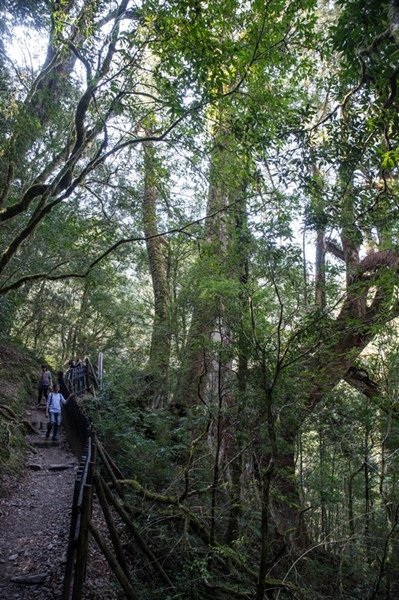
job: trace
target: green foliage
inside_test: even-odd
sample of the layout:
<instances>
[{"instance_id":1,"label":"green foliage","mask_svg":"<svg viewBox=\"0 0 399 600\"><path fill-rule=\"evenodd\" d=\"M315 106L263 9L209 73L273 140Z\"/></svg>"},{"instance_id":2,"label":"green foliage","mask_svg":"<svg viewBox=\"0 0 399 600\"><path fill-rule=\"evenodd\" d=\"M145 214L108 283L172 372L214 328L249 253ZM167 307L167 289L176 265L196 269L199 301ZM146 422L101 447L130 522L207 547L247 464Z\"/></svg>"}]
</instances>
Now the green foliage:
<instances>
[{"instance_id":1,"label":"green foliage","mask_svg":"<svg viewBox=\"0 0 399 600\"><path fill-rule=\"evenodd\" d=\"M156 489L161 489L168 483L170 474L173 470L175 457L185 448L187 432L182 429L176 428L175 419L169 410L161 411L149 411L145 406L146 383L143 372L133 370L129 363L108 359L106 370L111 369L110 375L106 379L105 387L98 399L87 402L86 407L96 425L100 438L104 440L111 455L118 455L118 464L127 478L137 479L144 485ZM143 404L138 400L143 398Z\"/></svg>"},{"instance_id":2,"label":"green foliage","mask_svg":"<svg viewBox=\"0 0 399 600\"><path fill-rule=\"evenodd\" d=\"M396 317L399 228L397 172L399 117L396 83L397 40L388 32L388 2L240 1L147 0L115 21L106 1L90 3L90 11L80 14L81 2L57 2L45 16L42 3L3 3L7 27L12 34L11 17L21 15L51 41L41 67L0 62L5 94L0 96L0 174L5 184L1 210L0 291L13 290L0 303L0 341L10 335L60 367L73 356L105 351L106 383L101 395L87 404L101 439L135 486L127 494L135 506L145 507L139 520L177 580L176 598L227 597L232 586L253 591L255 581L273 575L301 588L277 593L315 597L369 597L383 568L381 557L390 546L389 527L397 491L397 339L386 323ZM168 291L162 318L156 311L157 289L146 231L142 197L151 189L155 208L150 218ZM362 364L384 385L371 401L341 383L352 367ZM148 373L154 328L171 351L156 372ZM140 598L165 598L165 592L150 581L145 566L137 559ZM321 258L315 274L311 248L317 233ZM165 394L155 410L153 401L160 380L167 381ZM296 541L293 530L304 518L308 535ZM314 301L316 274L326 300ZM353 592L348 587L350 561L355 571ZM374 339L379 352L360 353ZM7 428L1 429L1 443L7 449ZM233 516L235 532L225 543ZM144 161L143 142L152 167ZM222 582L226 589L208 589Z\"/></svg>"}]
</instances>

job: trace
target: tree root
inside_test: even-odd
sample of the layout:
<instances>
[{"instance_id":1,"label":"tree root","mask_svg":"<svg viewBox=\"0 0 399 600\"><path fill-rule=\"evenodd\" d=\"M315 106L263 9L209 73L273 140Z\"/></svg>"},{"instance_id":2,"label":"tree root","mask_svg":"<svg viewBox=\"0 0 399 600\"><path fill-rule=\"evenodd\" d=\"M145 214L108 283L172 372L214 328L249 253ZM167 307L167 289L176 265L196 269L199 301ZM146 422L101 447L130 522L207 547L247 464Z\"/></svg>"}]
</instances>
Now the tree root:
<instances>
[{"instance_id":1,"label":"tree root","mask_svg":"<svg viewBox=\"0 0 399 600\"><path fill-rule=\"evenodd\" d=\"M2 416L9 421L16 424L24 427L28 432L32 433L36 433L35 429L30 422L25 419L21 419L10 407L4 404L0 404L0 416Z\"/></svg>"},{"instance_id":2,"label":"tree root","mask_svg":"<svg viewBox=\"0 0 399 600\"><path fill-rule=\"evenodd\" d=\"M24 419L21 424L25 427L28 432L32 433L37 434L37 432L36 430L30 422Z\"/></svg>"},{"instance_id":3,"label":"tree root","mask_svg":"<svg viewBox=\"0 0 399 600\"><path fill-rule=\"evenodd\" d=\"M3 412L4 416L12 420L18 420L18 417L16 413L8 406L4 404L0 404L0 411Z\"/></svg>"}]
</instances>

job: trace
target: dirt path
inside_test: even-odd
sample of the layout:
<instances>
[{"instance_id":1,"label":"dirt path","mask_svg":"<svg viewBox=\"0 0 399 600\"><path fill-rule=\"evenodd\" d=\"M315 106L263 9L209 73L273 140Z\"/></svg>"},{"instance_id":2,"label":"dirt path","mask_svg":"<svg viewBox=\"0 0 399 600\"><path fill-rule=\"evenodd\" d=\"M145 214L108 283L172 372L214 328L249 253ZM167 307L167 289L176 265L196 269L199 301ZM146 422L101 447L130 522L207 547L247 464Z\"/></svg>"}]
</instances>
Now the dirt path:
<instances>
[{"instance_id":1,"label":"dirt path","mask_svg":"<svg viewBox=\"0 0 399 600\"><path fill-rule=\"evenodd\" d=\"M44 408L31 407L26 416L35 426L38 433L27 436L32 449L27 458L24 475L13 487L8 497L0 499L0 599L5 600L53 600L61 597L62 586L69 533L70 513L75 476L78 463L77 459L69 450L61 428L58 442L47 441L45 437L46 423Z\"/></svg>"}]
</instances>

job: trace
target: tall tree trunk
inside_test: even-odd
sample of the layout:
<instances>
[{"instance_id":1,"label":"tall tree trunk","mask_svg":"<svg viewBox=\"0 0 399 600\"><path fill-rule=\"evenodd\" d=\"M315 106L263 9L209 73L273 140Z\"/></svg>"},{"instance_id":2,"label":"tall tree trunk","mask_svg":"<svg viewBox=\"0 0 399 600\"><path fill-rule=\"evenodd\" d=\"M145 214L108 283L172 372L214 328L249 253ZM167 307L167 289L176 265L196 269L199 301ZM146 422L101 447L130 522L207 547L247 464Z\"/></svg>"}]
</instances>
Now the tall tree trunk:
<instances>
[{"instance_id":1,"label":"tall tree trunk","mask_svg":"<svg viewBox=\"0 0 399 600\"><path fill-rule=\"evenodd\" d=\"M144 145L144 159L145 181L143 204L143 221L149 265L152 281L154 301L154 316L149 359L146 368L146 378L147 382L146 393L149 405L153 408L160 408L167 399L168 389L168 380L171 346L171 338L169 304L169 289L165 251L166 240L159 233L158 227L157 210L158 191L157 184L157 160L154 145L147 141Z\"/></svg>"},{"instance_id":2,"label":"tall tree trunk","mask_svg":"<svg viewBox=\"0 0 399 600\"><path fill-rule=\"evenodd\" d=\"M177 404L193 406L204 401L203 395L210 366L209 344L220 312L220 304L216 294L205 294L201 298L197 297L194 302L193 312L184 352L185 358L182 366L175 398ZM216 136L216 142L211 156L207 210L207 218L204 230L204 237L203 256L199 259L204 261L204 267L207 271L208 277L218 279L219 277L218 271L225 261L227 237L223 210L227 205L229 201L227 182L223 180L223 162L226 157L226 151L222 142L223 134L219 132Z\"/></svg>"},{"instance_id":3,"label":"tall tree trunk","mask_svg":"<svg viewBox=\"0 0 399 600\"><path fill-rule=\"evenodd\" d=\"M249 236L245 197L247 190L247 185L243 184L241 196L234 209L235 217L235 227L231 242L232 247L231 251L236 257L233 275L240 283L239 302L239 314L236 327L237 351L237 379L236 392L232 411L229 440L225 452L225 462L230 464L229 473L231 486L229 501L230 505L226 535L226 541L229 545L236 540L239 534L239 521L241 514L241 481L243 458L243 436L244 424L242 415L247 402L248 352L248 340L245 322L249 314L248 305L248 296L246 288L249 278L248 258L249 254Z\"/></svg>"},{"instance_id":4,"label":"tall tree trunk","mask_svg":"<svg viewBox=\"0 0 399 600\"><path fill-rule=\"evenodd\" d=\"M222 289L219 280L226 280L227 284L243 288L247 280L248 233L245 212L245 197L248 174L242 167L245 157L239 155L236 140L223 123L223 115L215 133L215 142L210 160L207 218L204 229L204 240L199 261L202 266L199 283L204 291L195 298L192 318L184 353L185 357L176 394L176 402L191 407L201 403L208 405L215 416L209 430L208 441L214 456L211 508L211 541L217 540L216 522L220 504L218 497L224 495L223 504L230 504L224 538L231 544L239 534L240 499L241 495L242 442L237 433L240 418L239 407L243 405L246 388L247 362L245 355L242 316L248 311L246 294L242 293L238 299L232 299L228 288ZM238 396L233 371L232 353L238 343L239 367ZM227 480L229 485L223 488L219 485Z\"/></svg>"},{"instance_id":5,"label":"tall tree trunk","mask_svg":"<svg viewBox=\"0 0 399 600\"><path fill-rule=\"evenodd\" d=\"M392 410L386 417L385 429L381 451L381 464L380 493L384 503L387 521L387 530L385 544L385 550L383 554L380 570L380 577L377 582L374 598L378 598L382 592L383 582L385 579L385 598L389 599L398 597L399 593L399 578L398 563L397 559L399 551L399 484L397 450L399 446L399 419L397 418L396 411Z\"/></svg>"},{"instance_id":6,"label":"tall tree trunk","mask_svg":"<svg viewBox=\"0 0 399 600\"><path fill-rule=\"evenodd\" d=\"M366 424L364 436L364 539L366 550L366 555L368 563L370 564L372 559L371 556L370 519L371 520L371 497L370 478L370 468L369 464L370 458L370 433L368 419L368 415L366 418Z\"/></svg>"},{"instance_id":7,"label":"tall tree trunk","mask_svg":"<svg viewBox=\"0 0 399 600\"><path fill-rule=\"evenodd\" d=\"M326 291L325 262L326 249L325 248L325 227L319 226L317 230L316 247L315 277L316 306L323 310L326 306Z\"/></svg>"},{"instance_id":8,"label":"tall tree trunk","mask_svg":"<svg viewBox=\"0 0 399 600\"><path fill-rule=\"evenodd\" d=\"M353 493L353 488L354 474L349 474L347 478L347 483L346 487L348 508L347 507L348 513L348 523L349 533L351 540L351 547L354 542L355 534L354 508Z\"/></svg>"},{"instance_id":9,"label":"tall tree trunk","mask_svg":"<svg viewBox=\"0 0 399 600\"><path fill-rule=\"evenodd\" d=\"M321 522L321 539L324 545L325 550L327 548L328 538L328 520L327 511L326 494L325 489L324 482L327 478L326 477L325 469L327 468L326 461L325 452L325 448L323 436L323 431L321 423L319 423L319 460L320 476L319 476L321 485L320 494Z\"/></svg>"},{"instance_id":10,"label":"tall tree trunk","mask_svg":"<svg viewBox=\"0 0 399 600\"><path fill-rule=\"evenodd\" d=\"M278 435L278 447L275 460L275 475L273 480L274 492L271 496L270 503L270 510L277 531L286 544L287 550L297 555L305 548L309 546L309 540L304 521L299 487L297 483L296 475L295 444L294 440L287 436L282 439Z\"/></svg>"},{"instance_id":11,"label":"tall tree trunk","mask_svg":"<svg viewBox=\"0 0 399 600\"><path fill-rule=\"evenodd\" d=\"M315 157L312 157L312 173L313 177L312 196L313 211L315 215L316 225L316 245L315 268L315 301L316 305L320 310L326 307L326 246L325 234L326 228L325 202L323 201L322 177L317 165Z\"/></svg>"}]
</instances>

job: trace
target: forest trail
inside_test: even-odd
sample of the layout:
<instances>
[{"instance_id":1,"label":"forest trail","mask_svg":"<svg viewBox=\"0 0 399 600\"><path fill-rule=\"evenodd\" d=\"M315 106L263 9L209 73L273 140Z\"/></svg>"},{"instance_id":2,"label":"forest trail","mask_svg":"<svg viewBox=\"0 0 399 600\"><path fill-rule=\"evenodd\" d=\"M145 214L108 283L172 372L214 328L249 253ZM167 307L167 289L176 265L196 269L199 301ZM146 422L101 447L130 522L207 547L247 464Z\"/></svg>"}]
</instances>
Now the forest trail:
<instances>
[{"instance_id":1,"label":"forest trail","mask_svg":"<svg viewBox=\"0 0 399 600\"><path fill-rule=\"evenodd\" d=\"M44 413L44 406L31 405L26 411L26 419L31 422L38 433L27 436L31 449L27 456L23 475L4 498L0 498L0 598L6 600L53 600L61 597L64 572L67 551L73 490L78 461L70 451L61 426L58 443L45 438L47 420Z\"/></svg>"}]
</instances>

